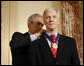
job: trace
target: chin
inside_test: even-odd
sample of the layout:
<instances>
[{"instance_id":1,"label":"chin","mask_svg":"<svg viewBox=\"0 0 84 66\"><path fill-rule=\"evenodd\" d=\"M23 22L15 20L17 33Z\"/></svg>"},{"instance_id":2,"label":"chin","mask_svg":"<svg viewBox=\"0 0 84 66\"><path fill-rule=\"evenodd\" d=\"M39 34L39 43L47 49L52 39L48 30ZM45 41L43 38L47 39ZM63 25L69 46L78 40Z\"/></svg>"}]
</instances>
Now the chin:
<instances>
[{"instance_id":1,"label":"chin","mask_svg":"<svg viewBox=\"0 0 84 66\"><path fill-rule=\"evenodd\" d=\"M54 27L52 26L49 27L50 29L54 29Z\"/></svg>"}]
</instances>

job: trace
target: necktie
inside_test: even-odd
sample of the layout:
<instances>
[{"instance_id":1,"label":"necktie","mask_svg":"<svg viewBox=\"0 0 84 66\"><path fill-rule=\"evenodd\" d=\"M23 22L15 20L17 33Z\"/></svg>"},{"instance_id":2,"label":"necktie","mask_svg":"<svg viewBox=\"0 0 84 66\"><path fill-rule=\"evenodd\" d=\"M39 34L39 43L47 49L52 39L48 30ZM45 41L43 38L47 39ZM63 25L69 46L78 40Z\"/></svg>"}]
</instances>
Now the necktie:
<instances>
[{"instance_id":1,"label":"necktie","mask_svg":"<svg viewBox=\"0 0 84 66\"><path fill-rule=\"evenodd\" d=\"M57 49L55 49L54 50L53 45L55 42L56 44L55 39L56 41L55 36L54 34L51 34L51 37L54 42L54 43L51 43L51 49L54 56L56 59Z\"/></svg>"}]
</instances>

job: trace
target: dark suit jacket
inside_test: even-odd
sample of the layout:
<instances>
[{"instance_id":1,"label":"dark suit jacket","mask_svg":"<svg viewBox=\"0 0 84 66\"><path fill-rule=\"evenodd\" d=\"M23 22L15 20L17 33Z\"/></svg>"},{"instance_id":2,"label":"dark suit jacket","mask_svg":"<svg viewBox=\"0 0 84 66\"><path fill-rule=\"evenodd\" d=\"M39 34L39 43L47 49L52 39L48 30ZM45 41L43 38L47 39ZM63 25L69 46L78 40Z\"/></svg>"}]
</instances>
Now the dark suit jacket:
<instances>
[{"instance_id":1,"label":"dark suit jacket","mask_svg":"<svg viewBox=\"0 0 84 66\"><path fill-rule=\"evenodd\" d=\"M30 35L29 35L27 31L25 34L23 34L19 32L15 32L12 37L12 40L10 42L11 51L12 55L12 64L15 65L28 65L27 55L28 53L27 52L29 51L27 51L31 43Z\"/></svg>"},{"instance_id":2,"label":"dark suit jacket","mask_svg":"<svg viewBox=\"0 0 84 66\"><path fill-rule=\"evenodd\" d=\"M77 50L76 45L76 43L74 39L66 36L60 35L60 37L58 43L58 49L56 58L54 58L54 57L51 50L45 37L44 36L40 36L42 37L38 40L37 40L34 42L33 43L30 47L30 50L28 52L28 56L29 54L28 59L30 61L30 65L79 65L80 64Z\"/></svg>"}]
</instances>

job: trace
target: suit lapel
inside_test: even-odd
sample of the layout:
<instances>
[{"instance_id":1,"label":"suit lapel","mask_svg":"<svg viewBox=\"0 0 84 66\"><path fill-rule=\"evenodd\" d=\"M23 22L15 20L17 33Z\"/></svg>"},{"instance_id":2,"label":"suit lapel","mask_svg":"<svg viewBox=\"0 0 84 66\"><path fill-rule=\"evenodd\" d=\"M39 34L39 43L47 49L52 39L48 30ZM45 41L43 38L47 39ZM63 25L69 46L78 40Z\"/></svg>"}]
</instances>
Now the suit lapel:
<instances>
[{"instance_id":1,"label":"suit lapel","mask_svg":"<svg viewBox=\"0 0 84 66\"><path fill-rule=\"evenodd\" d=\"M49 46L47 41L45 37L42 37L41 40L41 42L40 42L43 47L43 48L47 54L48 55L52 58L55 59L50 47Z\"/></svg>"},{"instance_id":2,"label":"suit lapel","mask_svg":"<svg viewBox=\"0 0 84 66\"><path fill-rule=\"evenodd\" d=\"M57 55L55 59L54 56L52 52L50 47L49 46L47 41L45 37L43 35L41 38L40 44L41 44L43 49L44 49L47 54L48 55L55 60L57 60L62 54L63 50L63 46L64 42L62 36L60 34L58 44Z\"/></svg>"},{"instance_id":3,"label":"suit lapel","mask_svg":"<svg viewBox=\"0 0 84 66\"><path fill-rule=\"evenodd\" d=\"M64 42L62 37L61 34L59 38L58 45L57 54L56 59L60 58L62 55Z\"/></svg>"}]
</instances>

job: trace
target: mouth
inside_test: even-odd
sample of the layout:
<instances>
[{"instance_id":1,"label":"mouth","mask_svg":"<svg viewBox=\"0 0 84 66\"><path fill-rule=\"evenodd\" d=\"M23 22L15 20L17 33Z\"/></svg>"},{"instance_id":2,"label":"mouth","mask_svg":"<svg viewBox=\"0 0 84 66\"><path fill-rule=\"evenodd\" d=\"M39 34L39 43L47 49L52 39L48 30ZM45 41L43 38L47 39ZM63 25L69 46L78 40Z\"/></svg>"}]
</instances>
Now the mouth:
<instances>
[{"instance_id":1,"label":"mouth","mask_svg":"<svg viewBox=\"0 0 84 66\"><path fill-rule=\"evenodd\" d=\"M51 22L47 25L54 25L54 22Z\"/></svg>"}]
</instances>

